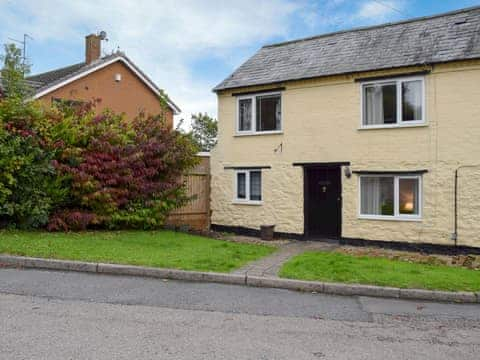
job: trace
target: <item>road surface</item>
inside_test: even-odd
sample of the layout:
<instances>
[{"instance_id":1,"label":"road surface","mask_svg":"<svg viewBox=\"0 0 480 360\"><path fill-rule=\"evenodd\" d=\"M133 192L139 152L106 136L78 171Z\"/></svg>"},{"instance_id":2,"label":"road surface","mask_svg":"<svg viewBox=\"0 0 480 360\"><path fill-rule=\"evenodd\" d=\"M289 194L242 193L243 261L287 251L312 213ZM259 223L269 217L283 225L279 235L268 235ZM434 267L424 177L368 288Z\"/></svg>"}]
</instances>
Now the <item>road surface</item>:
<instances>
[{"instance_id":1,"label":"road surface","mask_svg":"<svg viewBox=\"0 0 480 360\"><path fill-rule=\"evenodd\" d=\"M0 359L281 359L295 360L310 359L480 359L480 305L441 304L360 297L347 297L293 292L286 290L203 283L192 283L143 278L66 272L7 269L0 269Z\"/></svg>"}]
</instances>

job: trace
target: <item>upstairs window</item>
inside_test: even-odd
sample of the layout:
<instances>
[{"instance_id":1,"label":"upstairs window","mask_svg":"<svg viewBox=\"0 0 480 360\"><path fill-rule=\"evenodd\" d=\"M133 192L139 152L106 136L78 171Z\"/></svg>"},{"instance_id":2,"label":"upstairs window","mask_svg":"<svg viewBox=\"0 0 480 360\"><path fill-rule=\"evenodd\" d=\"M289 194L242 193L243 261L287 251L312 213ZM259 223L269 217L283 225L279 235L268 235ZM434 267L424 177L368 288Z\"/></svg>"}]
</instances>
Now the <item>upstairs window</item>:
<instances>
[{"instance_id":1,"label":"upstairs window","mask_svg":"<svg viewBox=\"0 0 480 360\"><path fill-rule=\"evenodd\" d=\"M237 102L237 133L240 134L265 133L280 132L282 128L281 99L281 95L278 93L267 93L269 94L264 94L238 97Z\"/></svg>"},{"instance_id":2,"label":"upstairs window","mask_svg":"<svg viewBox=\"0 0 480 360\"><path fill-rule=\"evenodd\" d=\"M362 85L362 127L366 128L373 127L386 127L405 126L425 123L425 115L424 79L420 77L415 78L408 78L385 80L376 82L366 83Z\"/></svg>"},{"instance_id":3,"label":"upstairs window","mask_svg":"<svg viewBox=\"0 0 480 360\"><path fill-rule=\"evenodd\" d=\"M239 99L238 105L239 111L239 118L238 131L251 131L252 127L253 100L250 98L247 98L243 99Z\"/></svg>"},{"instance_id":4,"label":"upstairs window","mask_svg":"<svg viewBox=\"0 0 480 360\"><path fill-rule=\"evenodd\" d=\"M238 170L236 173L236 191L235 202L260 203L262 200L262 188L261 171L257 170Z\"/></svg>"}]
</instances>

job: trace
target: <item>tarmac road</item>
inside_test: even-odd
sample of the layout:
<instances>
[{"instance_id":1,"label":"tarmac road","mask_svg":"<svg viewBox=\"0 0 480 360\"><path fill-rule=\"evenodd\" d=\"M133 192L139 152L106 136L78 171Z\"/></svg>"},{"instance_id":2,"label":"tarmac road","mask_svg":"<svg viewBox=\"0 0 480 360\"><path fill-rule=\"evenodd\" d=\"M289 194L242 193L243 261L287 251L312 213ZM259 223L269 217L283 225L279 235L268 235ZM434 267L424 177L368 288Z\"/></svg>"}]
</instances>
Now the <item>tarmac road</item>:
<instances>
[{"instance_id":1,"label":"tarmac road","mask_svg":"<svg viewBox=\"0 0 480 360\"><path fill-rule=\"evenodd\" d=\"M361 297L345 297L294 292L286 290L203 283L193 283L123 276L113 276L83 273L8 269L0 269L0 359L273 359L480 359L480 305L464 304L444 304Z\"/></svg>"}]
</instances>

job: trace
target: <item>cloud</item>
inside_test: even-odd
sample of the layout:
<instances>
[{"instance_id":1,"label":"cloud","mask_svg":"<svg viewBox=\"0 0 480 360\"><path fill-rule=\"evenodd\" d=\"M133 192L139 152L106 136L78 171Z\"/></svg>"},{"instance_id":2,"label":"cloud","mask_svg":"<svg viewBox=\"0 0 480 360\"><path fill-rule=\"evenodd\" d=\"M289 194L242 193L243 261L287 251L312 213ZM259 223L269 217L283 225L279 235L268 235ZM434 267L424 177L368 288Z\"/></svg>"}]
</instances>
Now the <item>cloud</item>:
<instances>
[{"instance_id":1,"label":"cloud","mask_svg":"<svg viewBox=\"0 0 480 360\"><path fill-rule=\"evenodd\" d=\"M205 111L216 115L216 100L210 89L228 75L228 71L219 78L212 79L198 73L199 69L192 65L205 59L215 59L236 65L241 61L242 49L271 38L286 37L292 24L289 17L299 9L298 3L292 0L278 0L266 1L244 0L240 2L220 1L166 0L162 1L152 0L133 1L125 0L85 0L81 1L39 0L35 1L22 0L13 2L0 2L0 35L3 39L26 32L34 37L36 45L54 43L60 47L81 47L83 52L83 37L90 32L106 30L109 37L108 48L114 50L118 46L165 90L183 110L183 116L189 120L191 112Z\"/></svg>"},{"instance_id":2,"label":"cloud","mask_svg":"<svg viewBox=\"0 0 480 360\"><path fill-rule=\"evenodd\" d=\"M403 3L399 1L390 0L386 0L378 1L370 0L363 3L358 10L355 17L360 18L367 19L371 19L376 21L380 20L382 21L388 18L393 15L398 15L398 11L402 11L403 7Z\"/></svg>"},{"instance_id":3,"label":"cloud","mask_svg":"<svg viewBox=\"0 0 480 360\"><path fill-rule=\"evenodd\" d=\"M0 0L0 39L7 42L7 37L18 37L25 32L33 36L38 57L32 59L35 65L41 64L41 70L68 64L60 62L66 53L70 59L82 60L85 34L104 30L108 32L109 41L106 45L107 52L115 50L119 47L162 88L167 92L183 111L182 115L188 122L191 113L204 112L216 116L216 98L211 89L257 50L262 44L311 35L364 23L390 16L394 10L370 0L363 1L352 16L352 5L359 1L335 0L323 0L317 3L305 0L251 0L233 1L211 0L89 0L75 1L53 0ZM393 7L402 7L401 0L384 0L383 2Z\"/></svg>"}]
</instances>

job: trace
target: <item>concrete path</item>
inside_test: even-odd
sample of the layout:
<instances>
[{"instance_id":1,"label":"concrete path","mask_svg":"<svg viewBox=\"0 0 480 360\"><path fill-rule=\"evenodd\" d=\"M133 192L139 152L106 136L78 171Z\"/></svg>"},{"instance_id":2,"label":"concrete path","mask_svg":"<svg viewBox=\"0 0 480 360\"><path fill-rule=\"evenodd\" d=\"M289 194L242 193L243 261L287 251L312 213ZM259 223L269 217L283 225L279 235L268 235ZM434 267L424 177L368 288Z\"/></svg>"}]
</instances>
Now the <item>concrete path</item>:
<instances>
[{"instance_id":1,"label":"concrete path","mask_svg":"<svg viewBox=\"0 0 480 360\"><path fill-rule=\"evenodd\" d=\"M291 242L279 245L279 249L271 255L254 262L250 263L232 273L235 274L247 274L250 276L256 276L277 277L281 266L292 257L307 251L331 251L339 247L338 242L332 241L291 241Z\"/></svg>"},{"instance_id":2,"label":"concrete path","mask_svg":"<svg viewBox=\"0 0 480 360\"><path fill-rule=\"evenodd\" d=\"M116 276L82 273L32 270L0 269L0 358L11 359L194 359L279 360L352 359L433 359L477 359L480 351L480 305L464 305L358 297L346 297L295 292L283 290L205 283L193 283L124 276Z\"/></svg>"}]
</instances>

